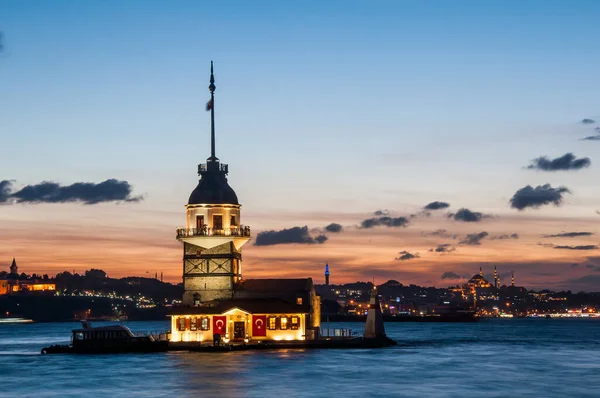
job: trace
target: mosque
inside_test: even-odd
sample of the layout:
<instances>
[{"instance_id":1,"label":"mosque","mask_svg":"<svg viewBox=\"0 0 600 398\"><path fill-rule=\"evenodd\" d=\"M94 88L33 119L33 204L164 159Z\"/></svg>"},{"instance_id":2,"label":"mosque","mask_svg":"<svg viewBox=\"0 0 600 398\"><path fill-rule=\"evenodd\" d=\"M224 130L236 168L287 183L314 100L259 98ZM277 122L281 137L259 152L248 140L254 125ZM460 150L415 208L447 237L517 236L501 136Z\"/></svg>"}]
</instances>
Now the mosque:
<instances>
[{"instance_id":1,"label":"mosque","mask_svg":"<svg viewBox=\"0 0 600 398\"><path fill-rule=\"evenodd\" d=\"M211 154L205 163L198 165L199 183L191 193L186 209L186 226L176 230L176 237L183 245L183 281L184 291L182 305L173 307L171 313L171 342L209 342L218 341L247 343L251 341L284 340L297 341L318 339L320 324L320 298L316 292L311 278L293 279L244 279L242 271L242 248L251 238L250 227L242 224L241 205L235 192L227 182L228 165L220 162L215 153L215 89L212 61L209 90L211 97L207 105L211 118Z\"/></svg>"},{"instance_id":2,"label":"mosque","mask_svg":"<svg viewBox=\"0 0 600 398\"><path fill-rule=\"evenodd\" d=\"M53 292L56 290L56 284L51 280L45 280L40 278L22 279L19 278L18 268L15 257L13 259L9 271L6 275L0 276L0 296L5 295L28 293Z\"/></svg>"}]
</instances>

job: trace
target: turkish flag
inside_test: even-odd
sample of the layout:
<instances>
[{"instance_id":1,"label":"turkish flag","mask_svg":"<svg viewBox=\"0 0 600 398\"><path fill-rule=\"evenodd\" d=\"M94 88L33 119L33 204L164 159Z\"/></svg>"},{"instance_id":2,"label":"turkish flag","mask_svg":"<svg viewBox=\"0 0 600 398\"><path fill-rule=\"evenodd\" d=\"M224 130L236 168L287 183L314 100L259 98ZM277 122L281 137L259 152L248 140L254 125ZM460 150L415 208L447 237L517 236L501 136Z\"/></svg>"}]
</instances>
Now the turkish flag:
<instances>
[{"instance_id":1,"label":"turkish flag","mask_svg":"<svg viewBox=\"0 0 600 398\"><path fill-rule=\"evenodd\" d=\"M218 334L225 334L227 329L226 327L227 323L226 316L213 316L213 333Z\"/></svg>"},{"instance_id":2,"label":"turkish flag","mask_svg":"<svg viewBox=\"0 0 600 398\"><path fill-rule=\"evenodd\" d=\"M266 336L266 315L253 315L252 334L252 336L262 337Z\"/></svg>"}]
</instances>

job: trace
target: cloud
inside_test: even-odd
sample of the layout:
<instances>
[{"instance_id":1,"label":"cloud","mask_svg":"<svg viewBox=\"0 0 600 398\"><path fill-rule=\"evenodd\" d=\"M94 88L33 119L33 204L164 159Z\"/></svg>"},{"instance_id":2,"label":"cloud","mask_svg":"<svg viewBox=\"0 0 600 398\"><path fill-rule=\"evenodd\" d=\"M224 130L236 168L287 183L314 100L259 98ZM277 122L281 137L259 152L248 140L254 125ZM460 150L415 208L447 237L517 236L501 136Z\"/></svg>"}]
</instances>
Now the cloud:
<instances>
[{"instance_id":1,"label":"cloud","mask_svg":"<svg viewBox=\"0 0 600 398\"><path fill-rule=\"evenodd\" d=\"M588 136L581 139L582 140L588 140L592 141L599 140L600 142L600 134L597 134L599 135Z\"/></svg>"},{"instance_id":2,"label":"cloud","mask_svg":"<svg viewBox=\"0 0 600 398\"><path fill-rule=\"evenodd\" d=\"M338 233L342 231L343 229L342 225L341 225L337 223L331 223L325 227L325 229L327 232Z\"/></svg>"},{"instance_id":3,"label":"cloud","mask_svg":"<svg viewBox=\"0 0 600 398\"><path fill-rule=\"evenodd\" d=\"M54 182L44 182L32 185L28 185L16 192L12 193L12 183L6 183L6 180L0 183L2 193L0 202L9 204L18 203L27 204L50 203L65 203L76 202L91 205L106 202L137 202L143 200L142 196L132 197L132 186L126 181L121 181L114 179L109 179L100 183L80 182L65 186L59 184Z\"/></svg>"},{"instance_id":4,"label":"cloud","mask_svg":"<svg viewBox=\"0 0 600 398\"><path fill-rule=\"evenodd\" d=\"M600 210L598 210L597 209L596 214L600 215Z\"/></svg>"},{"instance_id":5,"label":"cloud","mask_svg":"<svg viewBox=\"0 0 600 398\"><path fill-rule=\"evenodd\" d=\"M450 205L449 203L445 202L437 201L435 201L430 203L425 206L424 207L425 210L436 210L448 208Z\"/></svg>"},{"instance_id":6,"label":"cloud","mask_svg":"<svg viewBox=\"0 0 600 398\"><path fill-rule=\"evenodd\" d=\"M573 263L572 265L571 263L571 268L576 268L580 265L577 263Z\"/></svg>"},{"instance_id":7,"label":"cloud","mask_svg":"<svg viewBox=\"0 0 600 398\"><path fill-rule=\"evenodd\" d=\"M409 220L405 217L398 217L381 216L368 219L361 222L361 227L366 229L371 228L378 226L397 227L405 227L409 224Z\"/></svg>"},{"instance_id":8,"label":"cloud","mask_svg":"<svg viewBox=\"0 0 600 398\"><path fill-rule=\"evenodd\" d=\"M437 236L445 238L453 239L457 239L457 235L455 234L451 234L445 229L439 229L430 233L431 236Z\"/></svg>"},{"instance_id":9,"label":"cloud","mask_svg":"<svg viewBox=\"0 0 600 398\"><path fill-rule=\"evenodd\" d=\"M373 213L374 215L379 217L380 216L384 216L389 215L389 211L387 210L378 210Z\"/></svg>"},{"instance_id":10,"label":"cloud","mask_svg":"<svg viewBox=\"0 0 600 398\"><path fill-rule=\"evenodd\" d=\"M314 241L319 244L321 244L328 240L328 237L322 234L314 238Z\"/></svg>"},{"instance_id":11,"label":"cloud","mask_svg":"<svg viewBox=\"0 0 600 398\"><path fill-rule=\"evenodd\" d=\"M550 248L555 246L551 243L542 243L538 242L537 245L540 246L544 247L548 247Z\"/></svg>"},{"instance_id":12,"label":"cloud","mask_svg":"<svg viewBox=\"0 0 600 398\"><path fill-rule=\"evenodd\" d=\"M574 170L578 170L591 166L591 161L588 157L577 159L573 153L567 153L564 155L554 159L549 159L544 156L532 160L532 164L526 168L542 171L551 171Z\"/></svg>"},{"instance_id":13,"label":"cloud","mask_svg":"<svg viewBox=\"0 0 600 398\"><path fill-rule=\"evenodd\" d=\"M12 190L12 181L8 180L2 180L4 181L0 181L0 203L5 203L9 201Z\"/></svg>"},{"instance_id":14,"label":"cloud","mask_svg":"<svg viewBox=\"0 0 600 398\"><path fill-rule=\"evenodd\" d=\"M412 254L406 251L401 251L400 253L399 251L399 255L395 260L399 261L412 260L410 259L420 258L419 254L418 253Z\"/></svg>"},{"instance_id":15,"label":"cloud","mask_svg":"<svg viewBox=\"0 0 600 398\"><path fill-rule=\"evenodd\" d=\"M447 217L452 218L457 221L468 222L478 222L482 220L482 218L487 217L481 213L472 211L466 208L461 208L455 213L449 213Z\"/></svg>"},{"instance_id":16,"label":"cloud","mask_svg":"<svg viewBox=\"0 0 600 398\"><path fill-rule=\"evenodd\" d=\"M492 240L500 240L515 239L519 239L519 235L516 233L515 233L508 235L509 234L505 234L497 236L493 236L488 239Z\"/></svg>"},{"instance_id":17,"label":"cloud","mask_svg":"<svg viewBox=\"0 0 600 398\"><path fill-rule=\"evenodd\" d=\"M481 240L488 236L488 232L482 231L484 232L470 234L466 235L466 236L463 240L459 242L459 244L470 245L479 245L481 244Z\"/></svg>"},{"instance_id":18,"label":"cloud","mask_svg":"<svg viewBox=\"0 0 600 398\"><path fill-rule=\"evenodd\" d=\"M450 271L451 272L445 272L441 275L441 279L443 280L450 279L455 280L459 279L463 279L461 276L454 272Z\"/></svg>"},{"instance_id":19,"label":"cloud","mask_svg":"<svg viewBox=\"0 0 600 398\"><path fill-rule=\"evenodd\" d=\"M599 248L598 245L581 245L573 246L561 245L557 245L552 247L555 249L559 249L574 250L595 250Z\"/></svg>"},{"instance_id":20,"label":"cloud","mask_svg":"<svg viewBox=\"0 0 600 398\"><path fill-rule=\"evenodd\" d=\"M433 248L429 250L429 252L446 253L451 252L456 250L456 249L453 245L449 244L440 244L435 248Z\"/></svg>"},{"instance_id":21,"label":"cloud","mask_svg":"<svg viewBox=\"0 0 600 398\"><path fill-rule=\"evenodd\" d=\"M518 190L509 201L512 208L515 208L519 210L523 210L528 207L533 208L538 208L541 206L551 204L558 206L563 202L563 194L570 193L569 189L563 186L563 187L554 188L549 184L545 184L534 188L529 185Z\"/></svg>"},{"instance_id":22,"label":"cloud","mask_svg":"<svg viewBox=\"0 0 600 398\"><path fill-rule=\"evenodd\" d=\"M589 286L599 286L600 284L600 275L587 275L575 279L571 279L566 282L570 283L579 284Z\"/></svg>"},{"instance_id":23,"label":"cloud","mask_svg":"<svg viewBox=\"0 0 600 398\"><path fill-rule=\"evenodd\" d=\"M594 124L595 122L595 120L589 118L585 118L581 120L580 123L585 124Z\"/></svg>"},{"instance_id":24,"label":"cloud","mask_svg":"<svg viewBox=\"0 0 600 398\"><path fill-rule=\"evenodd\" d=\"M591 232L590 232L563 232L561 233L549 235L544 235L541 237L547 238L565 237L569 237L590 236L595 234Z\"/></svg>"},{"instance_id":25,"label":"cloud","mask_svg":"<svg viewBox=\"0 0 600 398\"><path fill-rule=\"evenodd\" d=\"M273 230L265 231L258 233L256 237L255 246L265 246L283 244L290 244L294 243L301 244L313 244L317 243L322 244L328 239L325 235L320 235L315 238L311 237L308 231L308 226L302 227L294 227L277 231Z\"/></svg>"}]
</instances>

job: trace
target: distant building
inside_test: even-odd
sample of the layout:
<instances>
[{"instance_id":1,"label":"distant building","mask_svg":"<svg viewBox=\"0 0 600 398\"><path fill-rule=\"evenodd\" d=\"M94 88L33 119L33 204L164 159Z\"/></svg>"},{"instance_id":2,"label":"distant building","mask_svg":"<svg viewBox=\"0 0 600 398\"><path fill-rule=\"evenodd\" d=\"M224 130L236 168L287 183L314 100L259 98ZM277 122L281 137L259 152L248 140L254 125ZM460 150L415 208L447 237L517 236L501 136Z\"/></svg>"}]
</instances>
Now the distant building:
<instances>
[{"instance_id":1,"label":"distant building","mask_svg":"<svg viewBox=\"0 0 600 398\"><path fill-rule=\"evenodd\" d=\"M213 341L217 335L225 342L233 341L246 342L250 340L302 340L315 338L318 334L320 325L320 298L316 293L311 278L293 279L263 279L245 280L242 275L242 246L250 240L250 227L241 224L241 207L236 194L227 181L228 166L220 163L215 153L214 93L215 89L212 62L209 90L212 95L206 109L211 111L211 154L206 163L198 165L198 173L201 177L186 206L186 227L177 229L177 239L183 243L183 279L184 293L182 306L173 307L171 313L172 330L171 341L200 342Z\"/></svg>"},{"instance_id":2,"label":"distant building","mask_svg":"<svg viewBox=\"0 0 600 398\"><path fill-rule=\"evenodd\" d=\"M51 281L38 278L30 279L19 279L17 262L14 257L10 269L10 273L0 279L0 295L7 295L32 292L40 292L55 291L56 287L55 283Z\"/></svg>"}]
</instances>

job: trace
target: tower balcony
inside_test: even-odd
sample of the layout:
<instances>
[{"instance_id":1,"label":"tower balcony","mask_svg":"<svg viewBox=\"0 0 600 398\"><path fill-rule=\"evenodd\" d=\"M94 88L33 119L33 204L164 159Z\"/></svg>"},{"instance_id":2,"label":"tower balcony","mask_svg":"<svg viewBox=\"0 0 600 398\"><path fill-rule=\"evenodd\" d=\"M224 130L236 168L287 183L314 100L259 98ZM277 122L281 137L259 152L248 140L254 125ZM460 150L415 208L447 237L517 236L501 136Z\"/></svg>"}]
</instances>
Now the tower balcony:
<instances>
[{"instance_id":1,"label":"tower balcony","mask_svg":"<svg viewBox=\"0 0 600 398\"><path fill-rule=\"evenodd\" d=\"M250 226L244 226L228 228L224 228L218 229L214 228L210 228L206 226L205 228L177 228L176 233L177 239L196 237L229 237L227 236L236 237L250 237Z\"/></svg>"},{"instance_id":2,"label":"tower balcony","mask_svg":"<svg viewBox=\"0 0 600 398\"><path fill-rule=\"evenodd\" d=\"M214 171L223 172L224 174L228 174L228 166L229 165L220 163L218 161L216 162L198 164L198 173L199 175L205 173L209 171Z\"/></svg>"}]
</instances>

